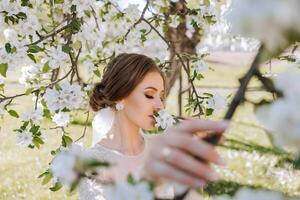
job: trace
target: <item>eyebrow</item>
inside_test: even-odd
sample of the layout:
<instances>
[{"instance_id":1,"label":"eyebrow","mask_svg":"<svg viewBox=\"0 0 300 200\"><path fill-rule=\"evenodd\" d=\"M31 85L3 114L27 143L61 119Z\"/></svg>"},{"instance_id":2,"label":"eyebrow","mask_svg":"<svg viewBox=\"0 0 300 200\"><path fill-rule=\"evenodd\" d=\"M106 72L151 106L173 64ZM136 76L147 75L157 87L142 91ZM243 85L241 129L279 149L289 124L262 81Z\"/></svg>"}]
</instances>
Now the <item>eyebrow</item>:
<instances>
[{"instance_id":1,"label":"eyebrow","mask_svg":"<svg viewBox=\"0 0 300 200\"><path fill-rule=\"evenodd\" d=\"M157 91L159 90L154 87L150 87L152 86L145 88L146 89L152 89L156 91ZM163 92L164 92L164 90L160 91Z\"/></svg>"}]
</instances>

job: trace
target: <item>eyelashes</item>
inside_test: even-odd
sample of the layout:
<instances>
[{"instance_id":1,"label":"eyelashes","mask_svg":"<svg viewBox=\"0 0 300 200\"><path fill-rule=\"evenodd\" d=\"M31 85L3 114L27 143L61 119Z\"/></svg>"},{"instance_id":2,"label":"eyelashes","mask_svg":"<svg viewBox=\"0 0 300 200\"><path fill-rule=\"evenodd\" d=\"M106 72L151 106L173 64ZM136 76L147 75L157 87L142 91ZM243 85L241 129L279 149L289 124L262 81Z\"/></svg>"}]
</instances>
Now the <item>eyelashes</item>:
<instances>
[{"instance_id":1,"label":"eyelashes","mask_svg":"<svg viewBox=\"0 0 300 200\"><path fill-rule=\"evenodd\" d=\"M145 94L146 98L150 99L154 99L154 97L150 95ZM164 101L164 99L162 98L160 98L163 103Z\"/></svg>"},{"instance_id":2,"label":"eyelashes","mask_svg":"<svg viewBox=\"0 0 300 200\"><path fill-rule=\"evenodd\" d=\"M145 94L145 96L149 99L153 99L155 97Z\"/></svg>"}]
</instances>

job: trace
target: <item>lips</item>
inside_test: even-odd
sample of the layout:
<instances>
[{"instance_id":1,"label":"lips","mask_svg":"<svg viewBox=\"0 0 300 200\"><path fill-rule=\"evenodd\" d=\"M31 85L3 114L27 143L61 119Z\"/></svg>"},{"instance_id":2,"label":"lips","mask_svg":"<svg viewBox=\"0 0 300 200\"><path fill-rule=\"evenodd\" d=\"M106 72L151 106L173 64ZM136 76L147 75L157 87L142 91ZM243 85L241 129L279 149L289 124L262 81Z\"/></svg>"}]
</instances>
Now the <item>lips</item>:
<instances>
[{"instance_id":1,"label":"lips","mask_svg":"<svg viewBox=\"0 0 300 200\"><path fill-rule=\"evenodd\" d=\"M153 119L154 120L155 120L154 116L150 115L148 116Z\"/></svg>"}]
</instances>

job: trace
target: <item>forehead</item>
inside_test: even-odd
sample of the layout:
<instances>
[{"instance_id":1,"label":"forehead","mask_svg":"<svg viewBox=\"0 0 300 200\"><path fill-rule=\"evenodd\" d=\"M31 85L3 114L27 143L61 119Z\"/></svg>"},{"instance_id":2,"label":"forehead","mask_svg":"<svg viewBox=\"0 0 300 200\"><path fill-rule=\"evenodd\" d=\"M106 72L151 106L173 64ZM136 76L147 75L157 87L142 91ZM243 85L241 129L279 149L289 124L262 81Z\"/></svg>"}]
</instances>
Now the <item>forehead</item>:
<instances>
[{"instance_id":1,"label":"forehead","mask_svg":"<svg viewBox=\"0 0 300 200\"><path fill-rule=\"evenodd\" d=\"M144 89L148 87L154 87L160 91L164 90L164 82L162 77L159 72L157 72L153 71L155 72L150 72L146 74L144 78L139 84L137 87L140 89Z\"/></svg>"}]
</instances>

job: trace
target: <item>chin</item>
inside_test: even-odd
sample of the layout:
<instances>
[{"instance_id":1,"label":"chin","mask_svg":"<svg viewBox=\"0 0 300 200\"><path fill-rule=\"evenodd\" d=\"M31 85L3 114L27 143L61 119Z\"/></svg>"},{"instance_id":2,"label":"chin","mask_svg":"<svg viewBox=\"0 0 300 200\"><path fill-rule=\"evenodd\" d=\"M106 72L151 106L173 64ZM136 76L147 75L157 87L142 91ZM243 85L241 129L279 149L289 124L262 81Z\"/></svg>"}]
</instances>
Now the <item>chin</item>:
<instances>
[{"instance_id":1,"label":"chin","mask_svg":"<svg viewBox=\"0 0 300 200\"><path fill-rule=\"evenodd\" d=\"M146 125L141 127L143 130L150 131L154 129L156 127L152 124L148 124L150 125Z\"/></svg>"}]
</instances>

